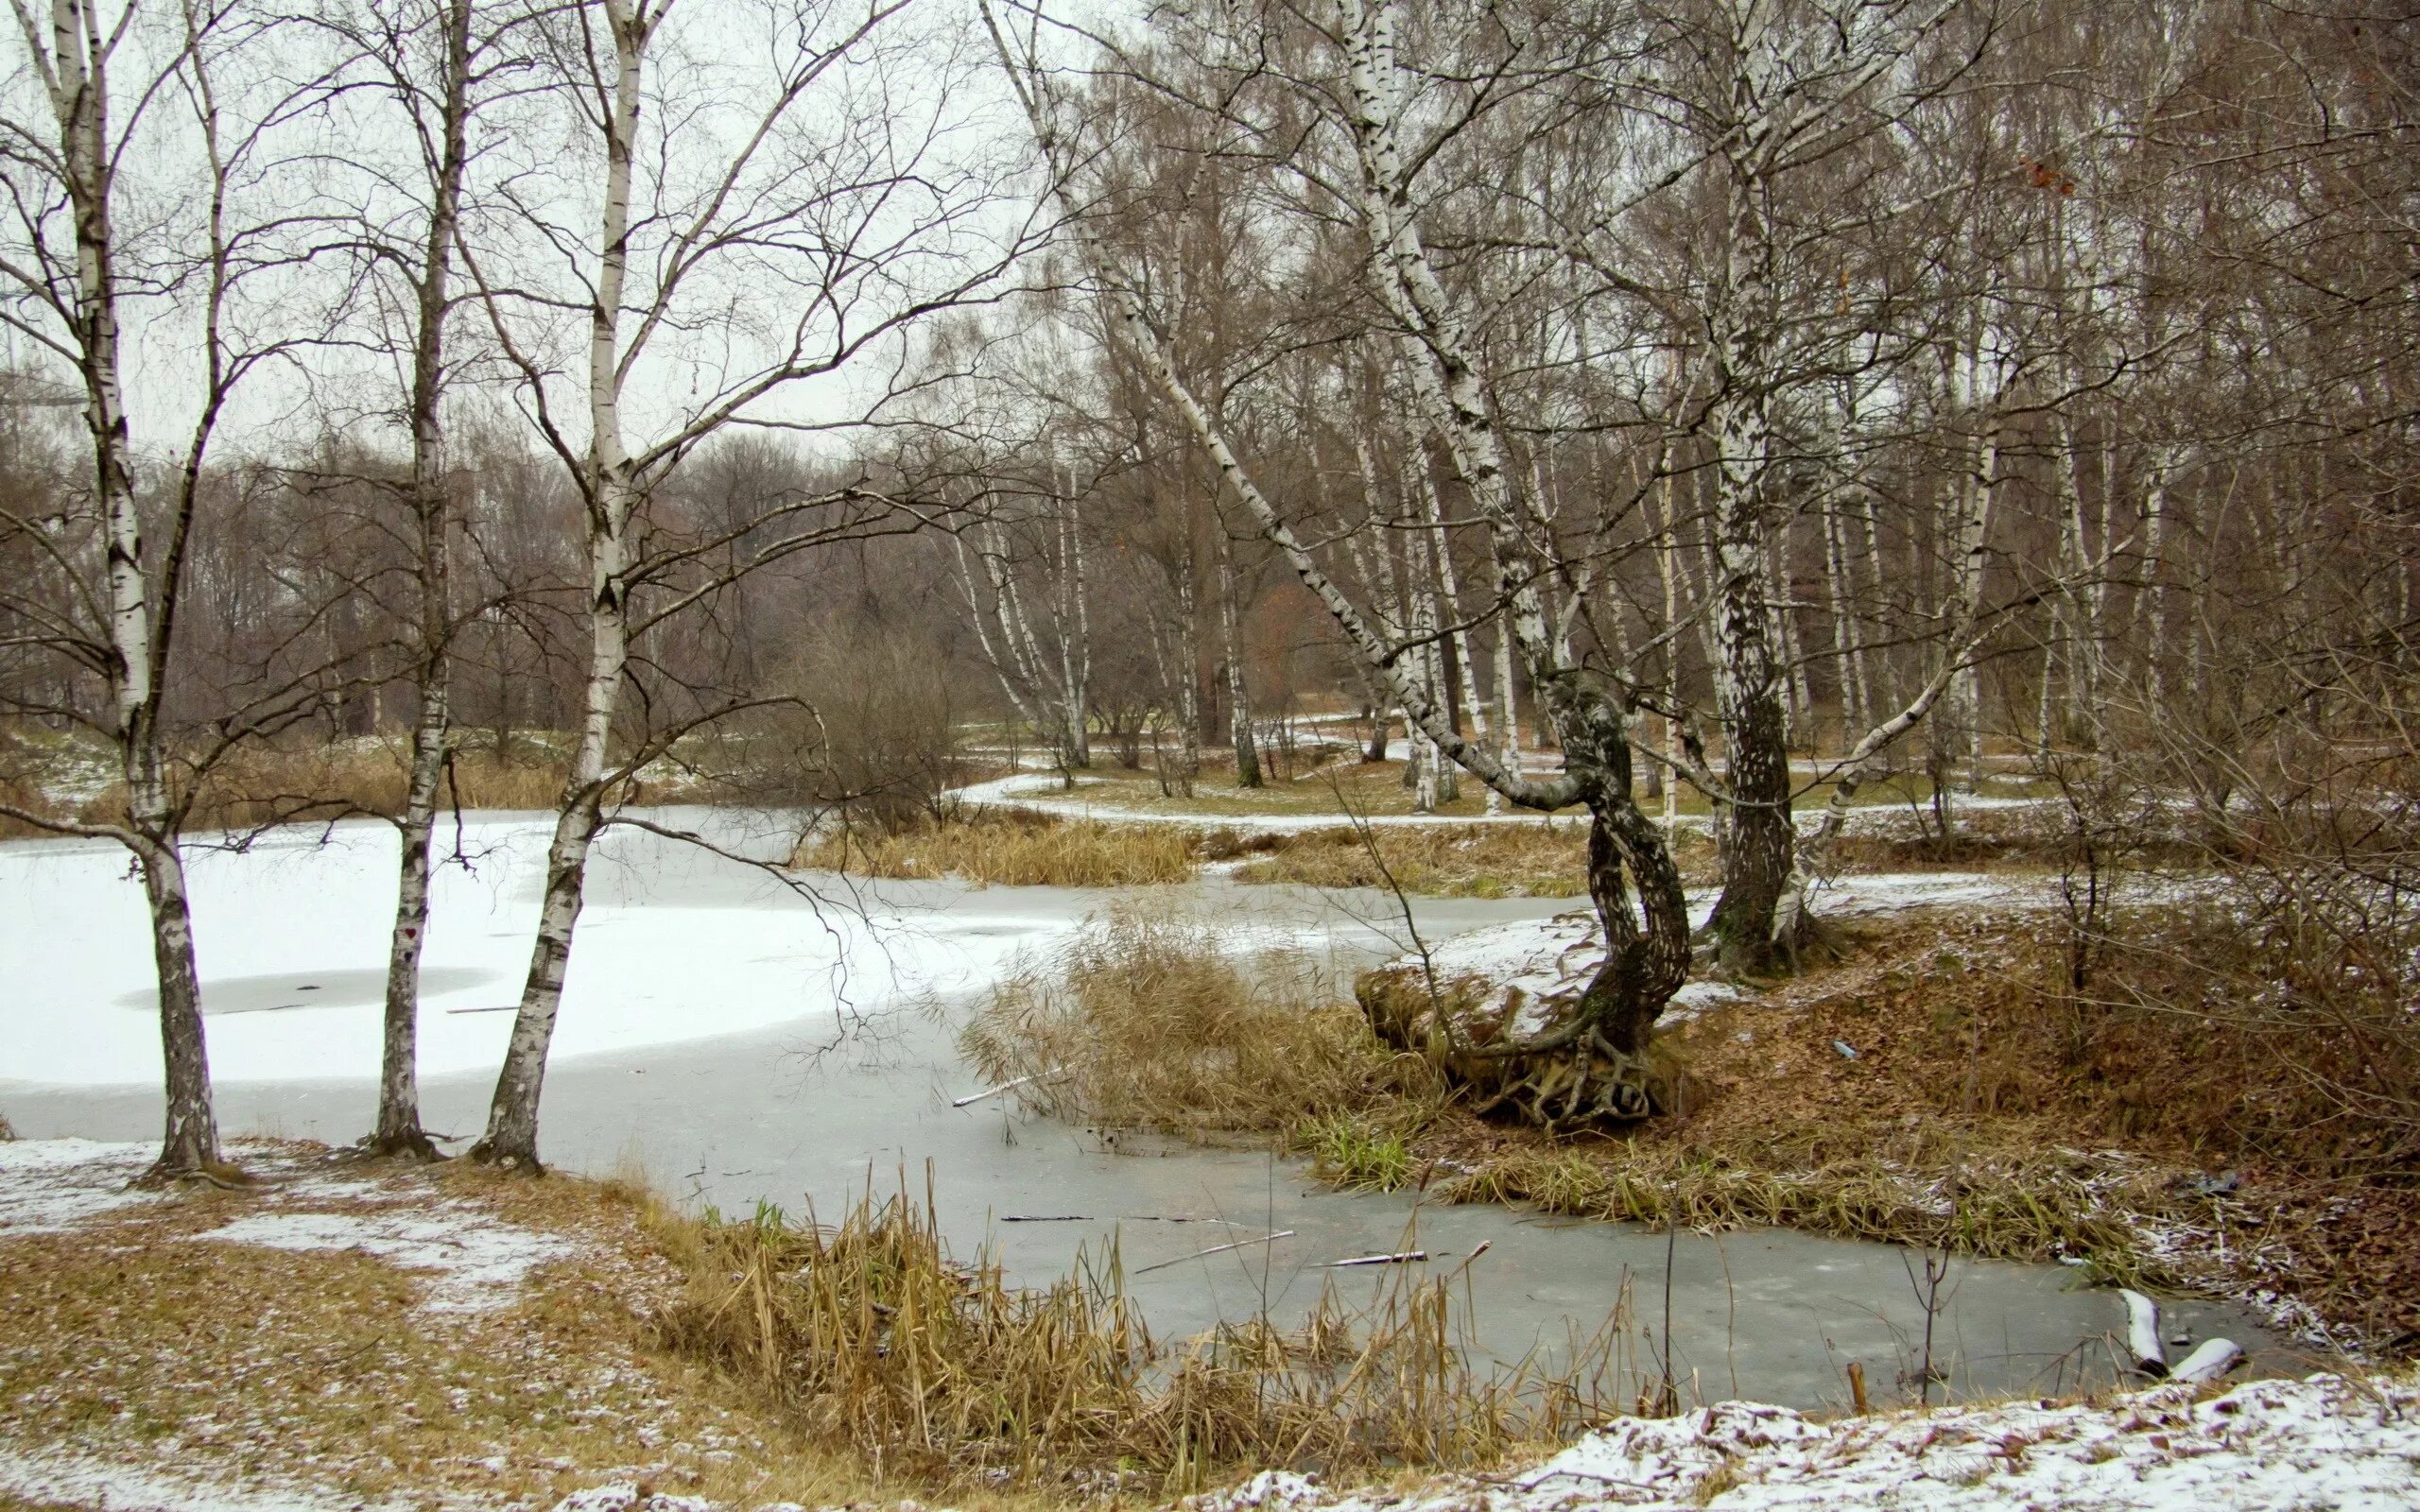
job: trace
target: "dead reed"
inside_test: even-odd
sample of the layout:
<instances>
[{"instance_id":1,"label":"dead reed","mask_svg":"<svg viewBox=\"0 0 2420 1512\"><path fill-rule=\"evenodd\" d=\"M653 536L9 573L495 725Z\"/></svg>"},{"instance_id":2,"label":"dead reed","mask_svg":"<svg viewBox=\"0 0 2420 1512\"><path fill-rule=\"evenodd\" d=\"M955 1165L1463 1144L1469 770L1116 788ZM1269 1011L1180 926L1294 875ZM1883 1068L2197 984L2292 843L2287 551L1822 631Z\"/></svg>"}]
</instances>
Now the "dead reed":
<instances>
[{"instance_id":1,"label":"dead reed","mask_svg":"<svg viewBox=\"0 0 2420 1512\"><path fill-rule=\"evenodd\" d=\"M1189 881L1197 872L1196 833L1180 826L1120 825L1023 812L985 809L889 830L867 826L836 827L809 836L793 858L793 866L882 878L954 878L987 885L1128 886Z\"/></svg>"},{"instance_id":2,"label":"dead reed","mask_svg":"<svg viewBox=\"0 0 2420 1512\"><path fill-rule=\"evenodd\" d=\"M1379 1046L1357 1009L1338 998L1307 954L1281 947L1238 950L1213 920L1170 910L1122 908L1089 922L1050 954L1021 960L962 1032L961 1048L977 1070L996 1083L1028 1078L1015 1094L1029 1107L1095 1125L1191 1132L1289 1129L1304 1120L1407 1100L1423 1104L1437 1095L1424 1062Z\"/></svg>"},{"instance_id":3,"label":"dead reed","mask_svg":"<svg viewBox=\"0 0 2420 1512\"><path fill-rule=\"evenodd\" d=\"M2142 1221L2178 1206L2164 1176L2147 1167L2127 1171L2049 1152L2037 1159L1977 1159L1959 1162L1953 1171L1915 1168L1877 1158L1845 1159L1790 1170L1754 1153L1739 1159L1634 1141L1606 1149L1518 1149L1430 1189L1440 1199L1460 1202L1516 1202L1559 1214L1663 1226L1668 1219L1703 1232L1755 1226L1789 1227L1842 1237L1922 1247L1946 1247L1987 1258L2041 1262L2064 1258L2091 1263L2099 1277L2118 1284L2174 1281L2147 1252Z\"/></svg>"},{"instance_id":4,"label":"dead reed","mask_svg":"<svg viewBox=\"0 0 2420 1512\"><path fill-rule=\"evenodd\" d=\"M1401 1275L1371 1309L1354 1313L1327 1290L1300 1327L1281 1330L1265 1316L1166 1347L1152 1338L1124 1293L1118 1252L1080 1259L1072 1274L1038 1290L1011 1285L994 1259L957 1263L939 1234L929 1194L921 1203L903 1194L883 1202L861 1197L835 1227L792 1223L769 1207L746 1219L699 1225L686 1293L659 1321L665 1342L756 1383L810 1439L853 1452L866 1462L945 1486L1031 1477L1182 1495L1228 1470L1272 1468L1344 1470L1388 1466L1473 1466L1493 1463L1522 1445L1562 1439L1616 1410L1630 1332L1626 1312L1551 1366L1538 1357L1489 1369L1472 1363L1459 1270L1422 1280Z\"/></svg>"}]
</instances>

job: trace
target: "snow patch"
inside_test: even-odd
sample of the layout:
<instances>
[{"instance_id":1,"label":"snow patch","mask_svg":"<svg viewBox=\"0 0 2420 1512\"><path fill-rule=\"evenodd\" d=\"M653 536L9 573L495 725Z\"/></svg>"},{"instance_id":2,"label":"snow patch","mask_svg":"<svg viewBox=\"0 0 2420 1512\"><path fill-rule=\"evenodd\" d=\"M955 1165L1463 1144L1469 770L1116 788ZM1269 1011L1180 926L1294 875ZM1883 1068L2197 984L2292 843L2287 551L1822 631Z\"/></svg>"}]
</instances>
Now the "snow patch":
<instances>
[{"instance_id":1,"label":"snow patch","mask_svg":"<svg viewBox=\"0 0 2420 1512\"><path fill-rule=\"evenodd\" d=\"M2085 1512L2126 1507L2169 1512L2238 1512L2304 1506L2348 1512L2398 1512L2420 1503L2420 1390L2409 1383L2359 1383L2325 1373L2303 1381L2256 1381L2198 1404L2189 1389L2167 1387L2119 1397L2100 1405L2027 1403L1815 1422L1789 1409L1730 1401L1668 1419L1621 1419L1522 1474L1439 1477L1408 1491L1333 1493L1297 1477L1258 1476L1236 1490L1191 1500L1193 1512L1238 1512L1266 1507L1304 1512L1547 1512L1603 1507L1673 1509L1701 1506L1740 1512L1871 1507Z\"/></svg>"},{"instance_id":2,"label":"snow patch","mask_svg":"<svg viewBox=\"0 0 2420 1512\"><path fill-rule=\"evenodd\" d=\"M68 1139L0 1142L0 1238L56 1232L109 1211L158 1202L164 1194L129 1190L129 1184L148 1169L157 1153L156 1145Z\"/></svg>"},{"instance_id":3,"label":"snow patch","mask_svg":"<svg viewBox=\"0 0 2420 1512\"><path fill-rule=\"evenodd\" d=\"M717 1503L702 1498L679 1496L654 1491L643 1491L637 1483L619 1481L573 1492L556 1503L551 1512L715 1512Z\"/></svg>"},{"instance_id":4,"label":"snow patch","mask_svg":"<svg viewBox=\"0 0 2420 1512\"><path fill-rule=\"evenodd\" d=\"M0 1448L0 1491L30 1503L103 1507L112 1512L363 1512L365 1504L360 1497L332 1490L317 1494L299 1489L268 1488L256 1484L241 1486L168 1477L139 1468L80 1456L64 1456Z\"/></svg>"},{"instance_id":5,"label":"snow patch","mask_svg":"<svg viewBox=\"0 0 2420 1512\"><path fill-rule=\"evenodd\" d=\"M285 1211L252 1214L194 1237L198 1240L242 1244L291 1251L360 1251L409 1270L433 1272L421 1306L430 1312L478 1312L509 1304L532 1268L577 1253L575 1246L559 1238L495 1222L475 1209L460 1208L441 1216Z\"/></svg>"}]
</instances>

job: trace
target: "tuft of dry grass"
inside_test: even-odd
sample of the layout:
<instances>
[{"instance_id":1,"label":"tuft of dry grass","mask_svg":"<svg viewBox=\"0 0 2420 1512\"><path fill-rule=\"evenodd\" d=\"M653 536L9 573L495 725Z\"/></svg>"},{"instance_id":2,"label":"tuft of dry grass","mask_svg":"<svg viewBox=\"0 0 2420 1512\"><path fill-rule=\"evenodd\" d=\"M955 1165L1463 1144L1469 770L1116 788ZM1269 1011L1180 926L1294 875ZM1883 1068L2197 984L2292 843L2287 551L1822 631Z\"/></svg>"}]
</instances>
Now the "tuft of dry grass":
<instances>
[{"instance_id":1,"label":"tuft of dry grass","mask_svg":"<svg viewBox=\"0 0 2420 1512\"><path fill-rule=\"evenodd\" d=\"M940 1237L930 1206L901 1196L882 1203L861 1198L837 1226L793 1225L770 1208L741 1221L702 1223L687 1292L658 1325L666 1341L756 1384L810 1440L943 1486L1005 1476L1165 1494L1191 1493L1224 1471L1293 1467L1332 1472L1387 1466L1483 1466L1524 1445L1563 1438L1614 1411L1629 1319L1619 1315L1558 1370L1530 1363L1482 1372L1468 1362L1466 1322L1453 1300L1459 1275L1400 1280L1370 1312L1352 1315L1327 1291L1300 1328L1281 1331L1263 1318L1164 1348L1151 1338L1123 1293L1116 1251L1038 1291L1010 1286L995 1261L956 1262Z\"/></svg>"},{"instance_id":2,"label":"tuft of dry grass","mask_svg":"<svg viewBox=\"0 0 2420 1512\"><path fill-rule=\"evenodd\" d=\"M1420 895L1492 898L1579 896L1584 894L1585 829L1582 824L1529 824L1373 827L1367 840L1351 829L1324 829L1276 837L1282 842L1237 869L1236 880L1246 883L1284 883L1327 887L1385 887L1389 871L1405 891Z\"/></svg>"},{"instance_id":3,"label":"tuft of dry grass","mask_svg":"<svg viewBox=\"0 0 2420 1512\"><path fill-rule=\"evenodd\" d=\"M196 799L192 822L198 827L240 829L291 818L350 814L397 815L406 800L408 745L398 740L333 747L249 747L237 750L205 775ZM569 764L552 757L498 759L491 748L458 748L438 797L441 804L481 810L548 810L558 802Z\"/></svg>"},{"instance_id":4,"label":"tuft of dry grass","mask_svg":"<svg viewBox=\"0 0 2420 1512\"><path fill-rule=\"evenodd\" d=\"M885 878L955 878L986 885L1129 886L1190 881L1197 872L1196 834L1175 826L1118 825L1016 811L982 809L890 831L861 827L841 827L809 835L791 861L794 867Z\"/></svg>"},{"instance_id":5,"label":"tuft of dry grass","mask_svg":"<svg viewBox=\"0 0 2420 1512\"><path fill-rule=\"evenodd\" d=\"M1314 962L1297 950L1234 951L1214 921L1171 911L1125 908L1090 921L1048 955L1022 959L961 1033L961 1049L982 1074L998 1084L1030 1077L1016 1092L1030 1107L1095 1125L1191 1132L1288 1129L1304 1120L1392 1103L1426 1104L1437 1094L1423 1061L1380 1047L1358 1010L1329 990Z\"/></svg>"},{"instance_id":6,"label":"tuft of dry grass","mask_svg":"<svg viewBox=\"0 0 2420 1512\"><path fill-rule=\"evenodd\" d=\"M663 1207L641 1190L573 1177L532 1183L468 1168L333 1162L325 1151L299 1145L243 1153L273 1177L239 1191L195 1187L57 1232L0 1234L0 1439L17 1452L128 1468L195 1486L194 1502L233 1486L326 1503L549 1505L568 1492L621 1477L735 1505L860 1503L883 1488L867 1468L807 1440L759 1408L754 1393L655 1341L652 1319L679 1299L687 1276L649 1232ZM384 1220L422 1212L448 1227L502 1223L557 1235L577 1246L486 1312L430 1312L415 1274L360 1250L281 1250L196 1238L233 1219L298 1207ZM355 1196L297 1195L285 1177L305 1173L369 1187ZM1031 1508L1032 1500L979 1492L968 1507Z\"/></svg>"}]
</instances>

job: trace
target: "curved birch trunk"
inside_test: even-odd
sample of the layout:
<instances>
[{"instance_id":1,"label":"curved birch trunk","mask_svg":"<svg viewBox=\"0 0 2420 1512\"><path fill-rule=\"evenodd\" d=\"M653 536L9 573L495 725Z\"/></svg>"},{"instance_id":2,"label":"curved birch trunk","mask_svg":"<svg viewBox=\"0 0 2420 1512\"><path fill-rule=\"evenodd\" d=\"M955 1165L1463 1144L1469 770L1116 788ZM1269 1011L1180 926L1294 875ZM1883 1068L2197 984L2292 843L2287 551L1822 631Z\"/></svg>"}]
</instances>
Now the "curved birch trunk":
<instances>
[{"instance_id":1,"label":"curved birch trunk","mask_svg":"<svg viewBox=\"0 0 2420 1512\"><path fill-rule=\"evenodd\" d=\"M1391 311L1400 314L1423 354L1411 364L1414 389L1481 516L1505 594L1502 615L1527 663L1540 713L1564 749L1564 771L1558 779L1530 779L1490 744L1465 737L1391 639L1380 634L1296 534L1229 445L1222 429L1188 387L1133 289L1105 278L1114 325L1268 541L1328 613L1363 664L1388 683L1412 728L1449 758L1517 805L1545 812L1581 801L1590 813L1592 890L1613 950L1575 1021L1539 1042L1510 1049L1537 1055L1585 1043L1637 1048L1685 977L1689 960L1686 913L1678 874L1659 832L1633 798L1629 718L1617 689L1571 660L1551 628L1537 585L1543 579L1510 489L1488 398L1453 301L1429 266L1411 222L1394 125L1399 90L1390 10L1356 2L1345 7L1349 119L1364 185L1359 206L1371 248L1370 279ZM1071 199L1046 74L1020 63L985 0L980 10L1064 202ZM1089 238L1085 249L1105 274L1109 260Z\"/></svg>"}]
</instances>

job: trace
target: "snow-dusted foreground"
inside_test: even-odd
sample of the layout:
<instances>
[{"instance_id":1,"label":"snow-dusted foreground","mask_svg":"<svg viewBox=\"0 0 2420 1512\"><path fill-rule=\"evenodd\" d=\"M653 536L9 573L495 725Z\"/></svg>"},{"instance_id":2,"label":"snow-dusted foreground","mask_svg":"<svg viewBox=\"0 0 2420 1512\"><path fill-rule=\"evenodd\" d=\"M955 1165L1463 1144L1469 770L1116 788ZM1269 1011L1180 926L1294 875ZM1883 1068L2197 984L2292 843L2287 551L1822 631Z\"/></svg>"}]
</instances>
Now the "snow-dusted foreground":
<instances>
[{"instance_id":1,"label":"snow-dusted foreground","mask_svg":"<svg viewBox=\"0 0 2420 1512\"><path fill-rule=\"evenodd\" d=\"M422 1309L432 1312L482 1312L510 1304L533 1267L572 1256L576 1246L559 1238L514 1226L471 1202L447 1201L400 1208L401 1197L374 1181L312 1173L274 1147L251 1146L235 1152L259 1180L258 1210L188 1237L189 1242L245 1245L279 1250L356 1252L372 1255L423 1279ZM158 1154L154 1144L69 1139L0 1141L0 1239L65 1231L102 1219L133 1215L130 1211L174 1200L171 1193L130 1188Z\"/></svg>"},{"instance_id":2,"label":"snow-dusted foreground","mask_svg":"<svg viewBox=\"0 0 2420 1512\"><path fill-rule=\"evenodd\" d=\"M612 829L600 842L575 945L555 1053L573 1057L744 1032L848 1005L853 1013L879 1011L918 991L958 988L996 968L1016 943L994 918L979 935L942 912L817 907L773 880L693 848L633 829ZM387 952L396 887L396 841L390 826L366 823L276 831L239 853L196 846L188 851L213 1074L226 1081L374 1078ZM103 843L30 841L0 845L0 1080L78 1086L149 1085L162 1076L153 969L142 892L121 850ZM424 965L420 1065L430 1075L498 1065L523 982L539 904L548 822L544 816L482 816L464 825L460 863L437 870ZM1052 917L1030 921L1043 933L1073 922Z\"/></svg>"},{"instance_id":3,"label":"snow-dusted foreground","mask_svg":"<svg viewBox=\"0 0 2420 1512\"><path fill-rule=\"evenodd\" d=\"M2405 1512L2420 1503L2420 1388L2317 1374L2305 1381L2256 1381L2197 1403L2190 1388L2170 1387L2122 1396L2097 1405L2022 1404L1909 1413L1820 1423L1787 1409L1730 1401L1668 1419L1628 1419L1612 1424L1531 1469L1507 1476L1443 1478L1407 1492L1330 1492L1307 1477L1266 1472L1235 1492L1194 1500L1201 1512L1579 1512L1595 1507L1754 1509L2024 1509L2028 1512L2105 1512L2121 1507L2180 1512Z\"/></svg>"}]
</instances>

